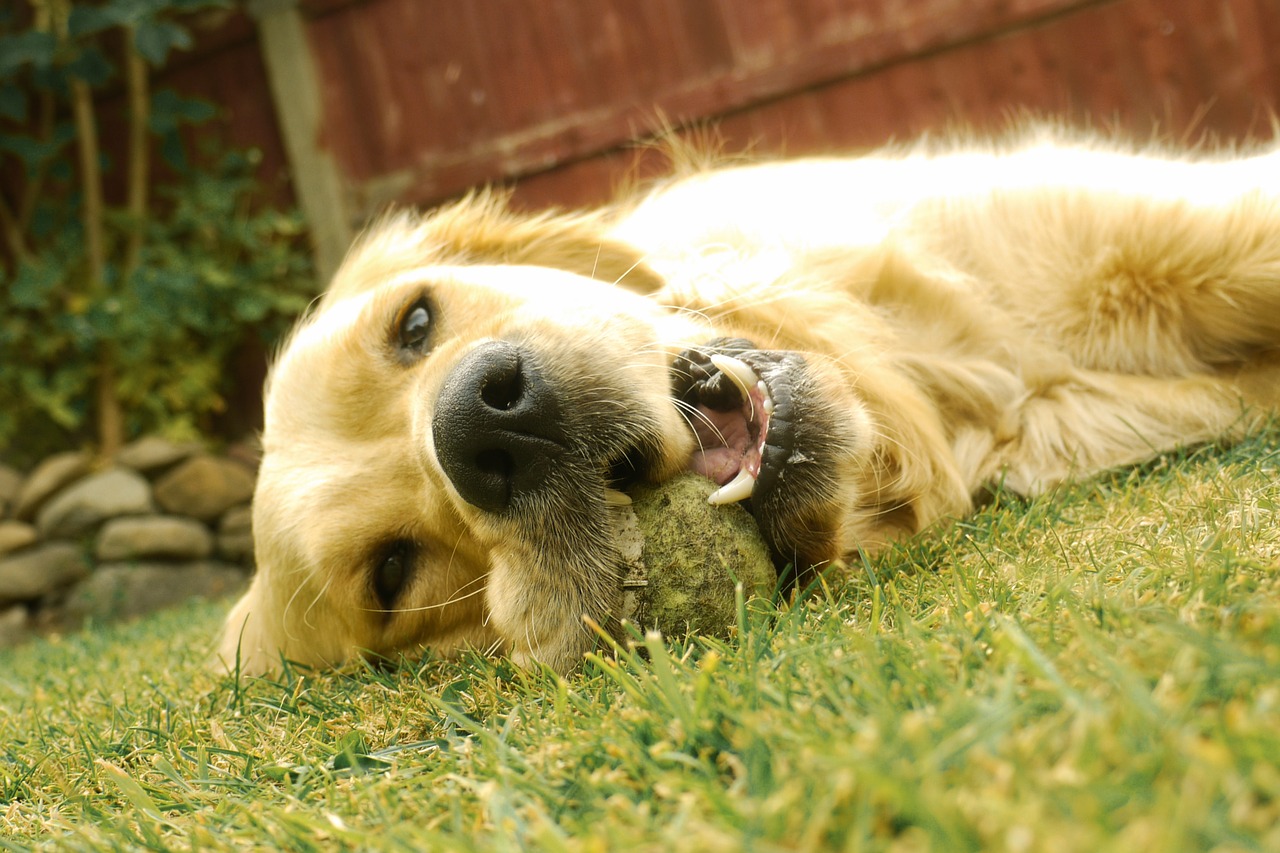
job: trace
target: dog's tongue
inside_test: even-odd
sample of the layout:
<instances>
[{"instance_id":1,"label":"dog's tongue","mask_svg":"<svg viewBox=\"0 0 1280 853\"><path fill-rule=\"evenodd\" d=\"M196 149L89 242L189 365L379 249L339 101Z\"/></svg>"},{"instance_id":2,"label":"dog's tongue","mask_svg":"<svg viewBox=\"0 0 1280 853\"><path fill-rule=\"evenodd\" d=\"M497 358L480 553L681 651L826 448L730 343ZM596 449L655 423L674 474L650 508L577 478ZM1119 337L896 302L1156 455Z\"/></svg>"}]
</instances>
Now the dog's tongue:
<instances>
[{"instance_id":1,"label":"dog's tongue","mask_svg":"<svg viewBox=\"0 0 1280 853\"><path fill-rule=\"evenodd\" d=\"M694 431L701 449L695 452L690 462L690 470L712 480L722 486L731 481L746 465L746 461L754 447L748 423L741 412L717 412L701 405L698 409L699 415L695 420ZM758 470L759 454L755 453L754 458Z\"/></svg>"}]
</instances>

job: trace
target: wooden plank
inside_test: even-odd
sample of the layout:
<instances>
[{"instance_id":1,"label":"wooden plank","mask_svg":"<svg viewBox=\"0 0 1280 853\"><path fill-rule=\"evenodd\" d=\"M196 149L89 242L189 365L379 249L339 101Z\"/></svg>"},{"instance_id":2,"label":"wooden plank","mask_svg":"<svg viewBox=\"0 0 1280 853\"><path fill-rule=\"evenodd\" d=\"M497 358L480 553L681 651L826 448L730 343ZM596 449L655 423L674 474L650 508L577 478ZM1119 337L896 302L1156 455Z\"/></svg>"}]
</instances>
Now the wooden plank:
<instances>
[{"instance_id":1,"label":"wooden plank","mask_svg":"<svg viewBox=\"0 0 1280 853\"><path fill-rule=\"evenodd\" d=\"M310 26L314 60L320 65L326 118L321 145L335 157L352 193L352 209L364 215L389 203L431 203L475 184L537 174L608 151L667 122L680 124L713 116L746 144L784 145L793 150L840 147L915 133L947 122L990 123L1008 119L1020 105L1106 126L1149 127L1153 113L1169 128L1195 124L1198 109L1207 109L1213 126L1235 127L1243 122L1264 130L1266 110L1253 100L1275 90L1276 61L1268 53L1269 0L1183 1L1143 0L786 0L746 3L735 0L647 0L641 7L627 0L500 0L465 5L449 0L299 0L315 17ZM831 112L829 95L804 95L866 79L851 111Z\"/></svg>"},{"instance_id":2,"label":"wooden plank","mask_svg":"<svg viewBox=\"0 0 1280 853\"><path fill-rule=\"evenodd\" d=\"M725 38L716 28L726 28L731 56L685 55L701 61L686 74L636 73L638 66L660 64L664 43L676 38L663 28L660 14L620 16L628 4L563 2L505 4L507 27L474 28L469 22L471 4L426 3L440 19L432 38L434 48L457 52L462 46L445 38L453 26L470 30L469 44L487 45L487 55L468 57L461 74L501 75L489 86L472 87L481 97L520 97L523 89L510 75L528 73L528 56L513 63L514 38L523 38L522 17L556 15L565 33L560 52L542 56L546 73L574 91L553 96L553 105L523 100L533 111L518 115L501 106L478 110L467 104L422 103L422 117L469 131L460 135L441 129L421 135L413 157L391 157L375 141L373 154L336 137L328 141L347 174L366 184L358 205L367 212L393 198L421 204L495 177L529 174L606 149L658 128L664 119L677 123L749 108L796 91L863 73L889 62L927 54L1087 4L1091 0L990 0L979 5L961 0L916 0L910 3L858 4L838 10L811 0L790 17L785 4L696 3L700 35L713 43ZM311 30L325 78L352 73L353 65L384 63L390 44L360 46L356 55L323 48L336 44L340 30L369 26L370 16L385 16L403 0L382 0L331 14ZM363 102L327 99L326 110L332 125L345 127L368 110L367 91ZM475 122L481 113L519 122ZM751 15L767 6L775 17L759 21ZM707 9L720 9L718 26L709 26ZM694 14L675 4L666 8L682 16ZM642 81L663 85L647 90Z\"/></svg>"},{"instance_id":3,"label":"wooden plank","mask_svg":"<svg viewBox=\"0 0 1280 853\"><path fill-rule=\"evenodd\" d=\"M1267 16L1258 12L1271 0L1232 0L1228 9L1211 0L1153 5L1147 0L1123 0L1117 3L1089 7L1032 27L1017 28L990 39L978 40L733 112L716 123L716 131L730 153L754 147L763 154L782 153L799 155L880 145L958 122L979 132L999 133L1028 112L1040 117L1058 117L1143 140L1152 136L1194 141L1206 128L1225 138L1273 137L1268 110L1280 107L1280 63L1267 53ZM605 200L618 175L645 169L660 160L625 151L613 151L520 181L515 194L521 206L591 204ZM1176 59L1184 67L1171 72L1168 64ZM1148 57L1160 73L1147 73ZM1171 73L1179 88L1170 88Z\"/></svg>"},{"instance_id":4,"label":"wooden plank","mask_svg":"<svg viewBox=\"0 0 1280 853\"><path fill-rule=\"evenodd\" d=\"M249 7L259 26L262 52L281 126L299 204L308 223L318 277L326 283L337 268L351 240L352 232L340 175L333 160L319 145L319 132L323 118L315 72L296 0L251 0Z\"/></svg>"}]
</instances>

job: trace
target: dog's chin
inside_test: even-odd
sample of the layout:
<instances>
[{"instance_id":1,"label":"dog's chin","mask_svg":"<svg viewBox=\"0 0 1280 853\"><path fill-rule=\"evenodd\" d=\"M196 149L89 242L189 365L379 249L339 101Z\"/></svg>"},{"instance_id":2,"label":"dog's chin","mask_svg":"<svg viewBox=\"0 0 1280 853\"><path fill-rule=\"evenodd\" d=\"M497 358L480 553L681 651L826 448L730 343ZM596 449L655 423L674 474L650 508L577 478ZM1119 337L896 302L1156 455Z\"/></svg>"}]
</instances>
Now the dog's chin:
<instances>
[{"instance_id":1,"label":"dog's chin","mask_svg":"<svg viewBox=\"0 0 1280 853\"><path fill-rule=\"evenodd\" d=\"M837 532L835 527L840 448L849 443L843 423L825 400L811 369L802 356L794 352L760 350L747 340L721 338L682 352L672 366L672 391L695 436L697 447L688 461L688 469L714 481L721 487L708 498L712 504L742 503L755 518L781 572L793 578L837 556Z\"/></svg>"}]
</instances>

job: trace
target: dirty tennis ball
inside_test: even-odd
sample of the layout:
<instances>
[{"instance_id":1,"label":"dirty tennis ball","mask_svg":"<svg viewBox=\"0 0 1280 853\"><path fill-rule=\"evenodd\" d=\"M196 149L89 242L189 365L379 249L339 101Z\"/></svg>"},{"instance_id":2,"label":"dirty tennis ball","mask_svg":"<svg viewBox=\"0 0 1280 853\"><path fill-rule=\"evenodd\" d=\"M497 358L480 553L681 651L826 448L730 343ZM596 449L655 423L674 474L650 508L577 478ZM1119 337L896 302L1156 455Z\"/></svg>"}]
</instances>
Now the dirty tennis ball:
<instances>
[{"instance_id":1,"label":"dirty tennis ball","mask_svg":"<svg viewBox=\"0 0 1280 853\"><path fill-rule=\"evenodd\" d=\"M641 485L632 491L632 505L612 509L629 572L624 581L624 617L644 630L655 629L668 636L691 634L723 636L737 623L735 585L741 581L746 599L771 597L778 581L767 547L751 515L739 505L713 506L706 501L717 486L706 478L688 472L659 485Z\"/></svg>"}]
</instances>

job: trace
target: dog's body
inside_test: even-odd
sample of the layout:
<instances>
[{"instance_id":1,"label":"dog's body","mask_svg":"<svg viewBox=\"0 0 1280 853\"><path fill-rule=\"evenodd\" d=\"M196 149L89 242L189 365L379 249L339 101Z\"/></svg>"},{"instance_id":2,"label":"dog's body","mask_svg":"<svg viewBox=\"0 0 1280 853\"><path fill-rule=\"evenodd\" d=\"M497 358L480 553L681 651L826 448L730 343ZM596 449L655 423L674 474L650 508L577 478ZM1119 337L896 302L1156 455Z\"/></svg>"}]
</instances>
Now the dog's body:
<instances>
[{"instance_id":1,"label":"dog's body","mask_svg":"<svg viewBox=\"0 0 1280 853\"><path fill-rule=\"evenodd\" d=\"M618 604L620 578L608 509L630 477L661 479L690 467L724 484L715 500L747 499L780 565L812 566L847 558L971 509L972 496L995 483L1028 494L1183 444L1234 435L1280 408L1280 149L1190 157L1131 152L1038 130L1004 146L918 148L853 159L806 160L692 172L614 208L572 216L517 217L483 194L420 220L403 216L383 223L360 243L272 370L254 522L259 574L228 620L221 657L249 672L270 670L283 658L332 665L362 652L500 645L518 658L569 669L593 643L583 618L608 626Z\"/></svg>"}]
</instances>

